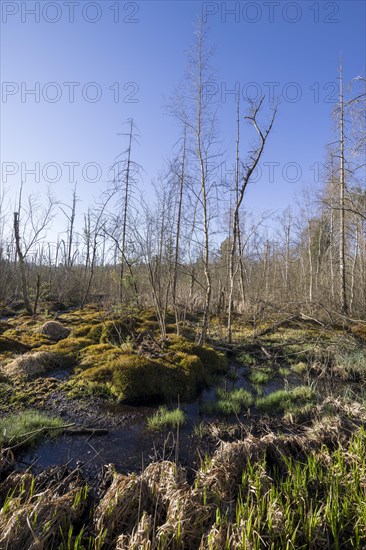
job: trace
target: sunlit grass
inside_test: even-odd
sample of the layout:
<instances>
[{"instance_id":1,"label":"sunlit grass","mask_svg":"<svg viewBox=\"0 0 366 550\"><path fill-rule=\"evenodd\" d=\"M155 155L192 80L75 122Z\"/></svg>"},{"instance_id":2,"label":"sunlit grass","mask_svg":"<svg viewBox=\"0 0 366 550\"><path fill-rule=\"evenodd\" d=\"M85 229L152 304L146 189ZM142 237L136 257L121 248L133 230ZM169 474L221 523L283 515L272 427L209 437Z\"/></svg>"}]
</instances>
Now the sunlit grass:
<instances>
[{"instance_id":1,"label":"sunlit grass","mask_svg":"<svg viewBox=\"0 0 366 550\"><path fill-rule=\"evenodd\" d=\"M366 508L363 482L366 474L365 433L362 429L352 439L347 450L341 448L332 453L324 447L320 453L311 452L304 461L297 461L290 457L282 457L285 468L273 468L269 477L266 461L250 465L244 470L236 506L236 516L232 531L240 537L243 548L262 548L261 541L267 540L270 548L361 548L365 540ZM325 547L322 542L328 541Z\"/></svg>"},{"instance_id":2,"label":"sunlit grass","mask_svg":"<svg viewBox=\"0 0 366 550\"><path fill-rule=\"evenodd\" d=\"M33 443L48 431L42 428L51 428L52 432L56 428L61 427L63 423L61 419L49 416L43 413L30 411L25 411L20 413L11 415L4 418L0 419L0 446L10 445L13 446L27 440L27 444ZM31 434L31 432L37 432L37 430L43 430L37 433ZM27 434L29 434L29 440Z\"/></svg>"},{"instance_id":3,"label":"sunlit grass","mask_svg":"<svg viewBox=\"0 0 366 550\"><path fill-rule=\"evenodd\" d=\"M147 423L148 429L156 431L165 429L170 428L175 429L178 427L183 425L185 421L185 415L183 411L179 408L172 410L168 410L166 406L161 406L156 413L147 419Z\"/></svg>"},{"instance_id":4,"label":"sunlit grass","mask_svg":"<svg viewBox=\"0 0 366 550\"><path fill-rule=\"evenodd\" d=\"M241 352L237 357L238 362L239 362L244 365L255 365L256 363L257 362L255 357L246 352Z\"/></svg>"},{"instance_id":5,"label":"sunlit grass","mask_svg":"<svg viewBox=\"0 0 366 550\"><path fill-rule=\"evenodd\" d=\"M293 408L297 409L301 406L313 402L315 399L315 394L313 389L309 386L301 386L288 390L285 389L276 391L266 396L257 398L255 405L264 412L269 413L280 413L291 410Z\"/></svg>"},{"instance_id":6,"label":"sunlit grass","mask_svg":"<svg viewBox=\"0 0 366 550\"><path fill-rule=\"evenodd\" d=\"M203 406L203 412L210 414L216 414L214 413L225 415L236 414L240 414L243 409L248 409L253 403L254 399L250 392L241 388L228 392L222 389L217 390L217 402L206 402Z\"/></svg>"},{"instance_id":7,"label":"sunlit grass","mask_svg":"<svg viewBox=\"0 0 366 550\"><path fill-rule=\"evenodd\" d=\"M251 370L248 376L249 380L254 384L264 384L268 382L273 376L273 372L272 369L268 368L263 368L259 369L255 369Z\"/></svg>"},{"instance_id":8,"label":"sunlit grass","mask_svg":"<svg viewBox=\"0 0 366 550\"><path fill-rule=\"evenodd\" d=\"M357 381L362 379L366 379L366 350L358 349L359 350L345 351L337 351L334 357L334 361L333 372L341 378L349 380L353 380Z\"/></svg>"}]
</instances>

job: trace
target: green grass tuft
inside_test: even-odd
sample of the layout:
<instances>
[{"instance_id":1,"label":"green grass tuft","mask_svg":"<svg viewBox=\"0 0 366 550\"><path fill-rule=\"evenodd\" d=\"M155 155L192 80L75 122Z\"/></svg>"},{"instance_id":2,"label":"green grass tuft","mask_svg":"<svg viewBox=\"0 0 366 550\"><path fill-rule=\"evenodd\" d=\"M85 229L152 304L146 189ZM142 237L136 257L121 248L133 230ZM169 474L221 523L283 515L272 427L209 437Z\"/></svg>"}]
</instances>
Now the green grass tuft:
<instances>
[{"instance_id":1,"label":"green grass tuft","mask_svg":"<svg viewBox=\"0 0 366 550\"><path fill-rule=\"evenodd\" d=\"M309 386L300 386L294 388L291 390L279 390L268 395L257 399L255 404L261 411L268 413L282 413L294 409L298 410L300 406L303 406L315 400L315 394L313 389Z\"/></svg>"},{"instance_id":2,"label":"green grass tuft","mask_svg":"<svg viewBox=\"0 0 366 550\"><path fill-rule=\"evenodd\" d=\"M338 351L335 355L334 360L333 373L340 377L342 379L347 380L358 381L366 379L366 350L358 349L359 350L345 351Z\"/></svg>"},{"instance_id":3,"label":"green grass tuft","mask_svg":"<svg viewBox=\"0 0 366 550\"><path fill-rule=\"evenodd\" d=\"M273 376L273 372L272 369L268 368L263 368L259 369L255 369L250 372L248 376L249 380L254 384L264 384L268 382Z\"/></svg>"},{"instance_id":4,"label":"green grass tuft","mask_svg":"<svg viewBox=\"0 0 366 550\"><path fill-rule=\"evenodd\" d=\"M208 402L203 405L203 412L210 414L214 414L216 413L225 415L236 414L240 414L243 409L248 409L253 403L254 399L250 392L249 392L241 388L228 392L222 389L217 390L217 395L218 399L217 402Z\"/></svg>"},{"instance_id":5,"label":"green grass tuft","mask_svg":"<svg viewBox=\"0 0 366 550\"><path fill-rule=\"evenodd\" d=\"M29 433L46 428L51 428L53 434L55 428L61 427L63 423L61 419L49 416L39 412L25 411L20 413L8 416L4 418L0 419L0 447L5 446L12 446L17 445L23 442L29 445L32 444L41 437L47 434L47 430L32 434Z\"/></svg>"},{"instance_id":6,"label":"green grass tuft","mask_svg":"<svg viewBox=\"0 0 366 550\"><path fill-rule=\"evenodd\" d=\"M185 421L185 415L183 411L179 408L172 410L168 410L165 406L161 406L155 414L148 418L147 423L148 429L156 431L159 430L163 430L169 428L175 429L179 426L183 425Z\"/></svg>"},{"instance_id":7,"label":"green grass tuft","mask_svg":"<svg viewBox=\"0 0 366 550\"><path fill-rule=\"evenodd\" d=\"M245 352L241 352L237 357L237 360L241 363L245 365L254 365L257 363L256 358Z\"/></svg>"}]
</instances>

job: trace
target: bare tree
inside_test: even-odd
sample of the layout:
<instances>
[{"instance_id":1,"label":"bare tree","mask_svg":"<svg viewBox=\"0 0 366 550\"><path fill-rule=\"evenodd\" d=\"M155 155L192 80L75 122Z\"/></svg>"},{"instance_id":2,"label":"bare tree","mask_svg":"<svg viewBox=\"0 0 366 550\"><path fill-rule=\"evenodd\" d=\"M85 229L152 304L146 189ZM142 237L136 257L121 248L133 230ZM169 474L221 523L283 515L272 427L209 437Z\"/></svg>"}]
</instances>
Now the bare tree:
<instances>
[{"instance_id":1,"label":"bare tree","mask_svg":"<svg viewBox=\"0 0 366 550\"><path fill-rule=\"evenodd\" d=\"M232 243L230 256L229 279L228 315L227 336L229 343L232 339L232 325L233 295L234 285L237 269L235 269L237 246L239 237L240 219L240 210L246 189L262 155L268 137L272 129L277 111L277 107L274 111L270 121L266 128L262 128L258 120L258 117L264 101L264 97L256 104L252 104L249 114L245 118L255 129L259 137L259 144L250 154L249 162L240 162L240 100L237 104L237 129L235 163L235 189L234 194L235 198L235 202L232 225Z\"/></svg>"},{"instance_id":2,"label":"bare tree","mask_svg":"<svg viewBox=\"0 0 366 550\"><path fill-rule=\"evenodd\" d=\"M45 232L54 215L54 209L55 203L49 191L48 193L46 207L40 208L34 197L28 196L28 206L26 209L22 207L22 187L21 185L19 196L18 210L13 214L13 222L14 236L19 267L23 300L27 312L32 315L34 311L31 305L26 270L26 262L28 254L37 244L45 238ZM21 218L21 211L25 217L23 225L25 229L22 235L20 226Z\"/></svg>"}]
</instances>

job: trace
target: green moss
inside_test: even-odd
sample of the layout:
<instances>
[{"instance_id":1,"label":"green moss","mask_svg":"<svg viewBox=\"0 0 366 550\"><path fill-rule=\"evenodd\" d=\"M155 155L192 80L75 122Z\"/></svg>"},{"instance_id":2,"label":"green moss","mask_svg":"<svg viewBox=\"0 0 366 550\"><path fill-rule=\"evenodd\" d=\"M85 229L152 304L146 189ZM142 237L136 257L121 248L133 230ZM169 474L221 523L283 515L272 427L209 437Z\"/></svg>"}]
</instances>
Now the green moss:
<instances>
[{"instance_id":1,"label":"green moss","mask_svg":"<svg viewBox=\"0 0 366 550\"><path fill-rule=\"evenodd\" d=\"M17 353L24 353L29 348L22 343L14 339L7 337L3 336L5 337L0 337L0 353L8 352Z\"/></svg>"},{"instance_id":2,"label":"green moss","mask_svg":"<svg viewBox=\"0 0 366 550\"><path fill-rule=\"evenodd\" d=\"M181 352L177 352L165 359L157 359L135 354L122 354L115 359L111 359L102 365L99 364L80 373L76 379L107 385L117 398L125 401L134 402L146 400L167 400L176 399L178 395L183 399L193 397L204 381L204 371L202 363L198 357Z\"/></svg>"},{"instance_id":3,"label":"green moss","mask_svg":"<svg viewBox=\"0 0 366 550\"><path fill-rule=\"evenodd\" d=\"M77 327L72 330L70 334L70 338L87 338L94 341L94 339L92 335L93 334L93 330L100 325L95 325L86 323L81 324L83 325ZM99 342L101 332L101 328L100 331L96 340L96 342Z\"/></svg>"},{"instance_id":4,"label":"green moss","mask_svg":"<svg viewBox=\"0 0 366 550\"><path fill-rule=\"evenodd\" d=\"M100 338L100 343L110 343L115 345L119 345L126 341L127 337L131 336L131 333L125 322L121 321L113 320L115 321L108 321L103 324L102 330Z\"/></svg>"},{"instance_id":5,"label":"green moss","mask_svg":"<svg viewBox=\"0 0 366 550\"><path fill-rule=\"evenodd\" d=\"M7 330L3 335L4 337L9 338L16 341L21 345L29 349L35 349L40 347L44 345L50 345L54 342L47 336L42 334L32 328L22 327Z\"/></svg>"},{"instance_id":6,"label":"green moss","mask_svg":"<svg viewBox=\"0 0 366 550\"><path fill-rule=\"evenodd\" d=\"M177 337L171 340L172 343L168 343L170 350L181 351L188 354L195 355L201 360L204 367L211 374L215 374L226 373L228 369L228 364L227 357L222 353L215 350L211 347L207 345L200 346L181 337Z\"/></svg>"},{"instance_id":7,"label":"green moss","mask_svg":"<svg viewBox=\"0 0 366 550\"><path fill-rule=\"evenodd\" d=\"M75 338L69 337L65 339L60 341L52 346L47 348L49 350L55 352L63 357L67 365L74 365L81 360L81 354L82 350L91 344L91 340L87 338Z\"/></svg>"},{"instance_id":8,"label":"green moss","mask_svg":"<svg viewBox=\"0 0 366 550\"><path fill-rule=\"evenodd\" d=\"M138 327L136 329L136 333L152 332L156 333L159 329L159 325L157 321L150 320L146 320L144 321L139 323Z\"/></svg>"},{"instance_id":9,"label":"green moss","mask_svg":"<svg viewBox=\"0 0 366 550\"><path fill-rule=\"evenodd\" d=\"M90 345L90 340L89 345L82 349L80 355L81 359L80 366L85 369L97 366L101 367L107 365L112 361L123 355L125 355L125 351L122 349L107 343L101 344L94 344Z\"/></svg>"},{"instance_id":10,"label":"green moss","mask_svg":"<svg viewBox=\"0 0 366 550\"><path fill-rule=\"evenodd\" d=\"M200 358L195 355L192 355L179 351L173 355L174 366L169 368L168 373L175 381L176 385L176 390L182 398L186 397L187 398L193 397L202 386L205 380L205 373L204 366ZM172 397L176 397L177 393L173 392Z\"/></svg>"}]
</instances>

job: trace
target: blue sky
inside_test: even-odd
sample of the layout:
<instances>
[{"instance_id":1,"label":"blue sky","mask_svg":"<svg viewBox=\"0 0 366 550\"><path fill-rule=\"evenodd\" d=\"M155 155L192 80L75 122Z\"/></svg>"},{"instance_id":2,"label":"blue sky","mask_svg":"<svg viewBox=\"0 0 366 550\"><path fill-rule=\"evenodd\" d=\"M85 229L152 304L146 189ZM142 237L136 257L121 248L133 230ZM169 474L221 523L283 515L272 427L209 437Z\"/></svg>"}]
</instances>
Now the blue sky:
<instances>
[{"instance_id":1,"label":"blue sky","mask_svg":"<svg viewBox=\"0 0 366 550\"><path fill-rule=\"evenodd\" d=\"M108 166L127 143L117 133L123 131L123 121L132 116L140 130L140 144L135 150L135 159L145 168L141 187L149 194L151 180L157 176L179 135L178 123L164 113L164 102L183 78L186 62L186 50L192 42L192 25L197 18L206 17L209 29L209 40L216 50L217 85L229 91L239 82L240 89L252 94L255 89L268 95L270 88L282 97L278 117L262 162L275 163L274 181L269 181L269 167L264 165L261 179L250 187L246 200L247 208L256 211L285 208L304 187L313 185L315 171L309 168L325 160L325 145L334 139L331 114L337 95L337 82L340 51L343 56L345 82L365 72L365 2L356 0L329 2L325 1L191 2L121 2L114 0L66 2L41 2L2 2L1 71L2 83L1 120L1 159L3 171L2 181L14 197L23 172L38 163L39 183L31 173L26 177L25 190L44 193L51 178L59 179L53 185L55 197L63 201L70 201L73 186L70 176L69 163L75 163L74 178L78 181L79 209L84 211L105 186ZM235 108L233 96L227 96L226 103L222 102L219 121L223 147L228 147L235 134ZM299 181L289 182L283 175L290 162L301 168L298 179L290 164L288 176ZM26 91L37 89L38 98ZM69 100L74 89L74 102ZM102 167L98 173L93 165Z\"/></svg>"}]
</instances>

